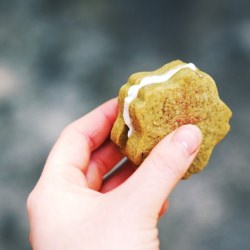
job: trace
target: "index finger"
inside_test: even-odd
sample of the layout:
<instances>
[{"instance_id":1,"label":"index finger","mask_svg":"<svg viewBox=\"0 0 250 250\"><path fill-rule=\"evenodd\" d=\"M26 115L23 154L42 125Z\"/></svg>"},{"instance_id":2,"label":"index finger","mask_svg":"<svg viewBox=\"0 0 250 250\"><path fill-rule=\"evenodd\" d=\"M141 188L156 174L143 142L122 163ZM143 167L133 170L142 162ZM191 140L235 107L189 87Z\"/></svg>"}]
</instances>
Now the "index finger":
<instances>
[{"instance_id":1,"label":"index finger","mask_svg":"<svg viewBox=\"0 0 250 250\"><path fill-rule=\"evenodd\" d=\"M67 126L63 131L60 136L53 148L48 158L46 166L51 166L51 168L64 165L65 166L75 167L85 172L89 162L90 156L93 150L97 148L105 141L109 134L117 114L118 107L117 106L117 99L116 98L106 102L86 115Z\"/></svg>"}]
</instances>

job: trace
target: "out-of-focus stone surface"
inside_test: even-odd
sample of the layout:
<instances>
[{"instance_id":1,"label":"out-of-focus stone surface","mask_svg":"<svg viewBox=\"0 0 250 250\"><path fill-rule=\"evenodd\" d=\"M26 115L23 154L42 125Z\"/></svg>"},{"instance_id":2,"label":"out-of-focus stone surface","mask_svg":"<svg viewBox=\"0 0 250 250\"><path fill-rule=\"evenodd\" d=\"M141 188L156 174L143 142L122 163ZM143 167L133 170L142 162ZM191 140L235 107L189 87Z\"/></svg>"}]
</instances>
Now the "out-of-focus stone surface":
<instances>
[{"instance_id":1,"label":"out-of-focus stone surface","mask_svg":"<svg viewBox=\"0 0 250 250\"><path fill-rule=\"evenodd\" d=\"M167 62L177 58L195 63L214 77L217 83L222 99L229 105L233 112L231 133L216 149L206 169L189 181L182 181L171 196L169 212L160 222L161 249L175 250L249 249L250 215L250 165L249 143L250 135L250 93L250 16L249 12L250 4L248 0L229 1L217 0L170 1L112 0L82 0L65 1L31 0L0 0L0 172L0 249L29 249L28 236L28 224L25 208L26 197L37 181L50 148L63 127L102 102L116 95L118 90L132 72L154 69Z\"/></svg>"}]
</instances>

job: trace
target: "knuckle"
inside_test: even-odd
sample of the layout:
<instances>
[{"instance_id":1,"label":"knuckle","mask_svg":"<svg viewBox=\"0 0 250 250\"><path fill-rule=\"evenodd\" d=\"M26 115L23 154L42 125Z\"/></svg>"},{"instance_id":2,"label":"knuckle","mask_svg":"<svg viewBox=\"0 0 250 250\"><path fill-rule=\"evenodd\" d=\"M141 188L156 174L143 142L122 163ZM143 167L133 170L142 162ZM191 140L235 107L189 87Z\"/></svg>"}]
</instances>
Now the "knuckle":
<instances>
[{"instance_id":1,"label":"knuckle","mask_svg":"<svg viewBox=\"0 0 250 250\"><path fill-rule=\"evenodd\" d=\"M166 166L168 174L170 174L174 176L174 177L179 179L180 178L181 178L184 173L183 174L183 169L181 165L181 162L178 162L178 160L175 156L171 155L172 156L168 156L167 162Z\"/></svg>"},{"instance_id":2,"label":"knuckle","mask_svg":"<svg viewBox=\"0 0 250 250\"><path fill-rule=\"evenodd\" d=\"M166 175L171 175L175 178L181 178L184 174L185 171L183 167L184 163L183 159L184 157L184 152L178 147L172 152L165 153L164 151L156 150L151 160L151 162L154 166L156 168L163 174Z\"/></svg>"},{"instance_id":3,"label":"knuckle","mask_svg":"<svg viewBox=\"0 0 250 250\"><path fill-rule=\"evenodd\" d=\"M36 201L35 201L36 199L34 193L34 191L32 191L28 196L26 202L26 206L28 213L32 213L31 212L33 209L34 205Z\"/></svg>"},{"instance_id":4,"label":"knuckle","mask_svg":"<svg viewBox=\"0 0 250 250\"><path fill-rule=\"evenodd\" d=\"M26 207L28 214L31 214L37 211L43 205L44 201L44 191L40 191L42 190L40 188L36 186L29 194L26 200Z\"/></svg>"}]
</instances>

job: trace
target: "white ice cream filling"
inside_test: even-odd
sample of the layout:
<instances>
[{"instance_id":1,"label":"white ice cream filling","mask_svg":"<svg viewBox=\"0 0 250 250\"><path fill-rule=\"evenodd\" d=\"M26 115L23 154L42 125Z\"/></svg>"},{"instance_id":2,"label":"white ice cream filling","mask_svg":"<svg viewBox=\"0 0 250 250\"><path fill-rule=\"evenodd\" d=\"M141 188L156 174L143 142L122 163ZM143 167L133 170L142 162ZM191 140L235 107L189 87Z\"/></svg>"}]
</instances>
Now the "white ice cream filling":
<instances>
[{"instance_id":1,"label":"white ice cream filling","mask_svg":"<svg viewBox=\"0 0 250 250\"><path fill-rule=\"evenodd\" d=\"M171 69L163 74L159 75L154 75L145 77L141 80L139 84L131 86L128 91L128 93L124 101L123 117L124 121L128 128L128 136L129 138L132 134L134 130L131 119L129 113L129 106L132 101L136 98L140 89L145 86L160 83L167 81L180 70L185 68L189 68L194 71L196 70L196 66L192 63L187 63L189 64L184 64L174 67L176 68Z\"/></svg>"}]
</instances>

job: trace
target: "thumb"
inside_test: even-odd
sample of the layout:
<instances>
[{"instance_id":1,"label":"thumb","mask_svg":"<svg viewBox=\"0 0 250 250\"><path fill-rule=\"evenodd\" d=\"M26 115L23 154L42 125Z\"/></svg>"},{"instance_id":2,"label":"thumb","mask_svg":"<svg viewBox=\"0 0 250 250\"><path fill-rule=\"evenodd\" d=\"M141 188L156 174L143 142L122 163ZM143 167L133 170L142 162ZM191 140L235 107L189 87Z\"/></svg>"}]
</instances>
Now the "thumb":
<instances>
[{"instance_id":1,"label":"thumb","mask_svg":"<svg viewBox=\"0 0 250 250\"><path fill-rule=\"evenodd\" d=\"M151 152L140 167L137 170L121 187L126 192L132 200L134 202L143 209L138 209L151 214L158 214L167 198L177 183L183 176L194 159L197 154L202 138L200 130L195 125L184 125L171 133L162 140Z\"/></svg>"}]
</instances>

